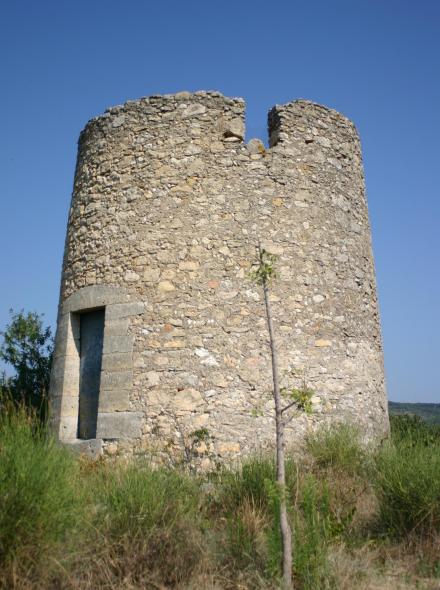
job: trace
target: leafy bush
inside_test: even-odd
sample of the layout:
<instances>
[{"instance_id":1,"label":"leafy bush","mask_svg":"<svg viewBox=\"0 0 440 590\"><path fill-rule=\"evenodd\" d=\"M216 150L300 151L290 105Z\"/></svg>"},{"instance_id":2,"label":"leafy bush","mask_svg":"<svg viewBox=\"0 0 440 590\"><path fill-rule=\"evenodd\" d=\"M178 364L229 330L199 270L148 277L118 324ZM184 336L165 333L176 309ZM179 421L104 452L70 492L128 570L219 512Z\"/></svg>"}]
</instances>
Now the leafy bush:
<instances>
[{"instance_id":1,"label":"leafy bush","mask_svg":"<svg viewBox=\"0 0 440 590\"><path fill-rule=\"evenodd\" d=\"M48 395L53 349L53 340L50 327L43 328L42 317L35 312L29 312L25 314L23 310L17 313L10 309L11 321L4 331L0 331L3 341L0 346L0 359L11 365L16 373L13 377L0 376L0 393L7 394L17 405L24 404L27 408L32 408L43 422L47 419L48 403Z\"/></svg>"}]
</instances>

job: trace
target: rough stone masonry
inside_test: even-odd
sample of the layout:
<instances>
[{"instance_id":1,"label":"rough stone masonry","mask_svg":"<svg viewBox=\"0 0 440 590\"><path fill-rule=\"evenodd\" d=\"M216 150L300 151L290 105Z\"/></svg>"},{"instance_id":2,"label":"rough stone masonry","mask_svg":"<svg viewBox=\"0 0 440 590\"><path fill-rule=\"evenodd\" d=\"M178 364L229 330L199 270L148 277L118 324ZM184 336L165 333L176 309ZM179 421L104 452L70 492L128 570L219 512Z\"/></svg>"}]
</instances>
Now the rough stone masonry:
<instances>
[{"instance_id":1,"label":"rough stone masonry","mask_svg":"<svg viewBox=\"0 0 440 590\"><path fill-rule=\"evenodd\" d=\"M81 133L64 256L55 353L51 384L54 427L60 440L96 453L143 453L157 461L186 459L204 468L273 446L274 434L270 357L261 289L249 279L258 240L277 257L278 278L273 282L271 298L283 380L290 387L305 384L314 391L312 414L295 413L286 433L288 446L323 422L348 420L358 425L366 440L385 435L388 423L380 327L359 137L353 124L338 112L303 99L272 108L268 116L269 148L256 138L245 144L244 101L214 92L183 93L147 97L118 106L91 120ZM85 321L85 314L99 311L92 321Z\"/></svg>"}]
</instances>

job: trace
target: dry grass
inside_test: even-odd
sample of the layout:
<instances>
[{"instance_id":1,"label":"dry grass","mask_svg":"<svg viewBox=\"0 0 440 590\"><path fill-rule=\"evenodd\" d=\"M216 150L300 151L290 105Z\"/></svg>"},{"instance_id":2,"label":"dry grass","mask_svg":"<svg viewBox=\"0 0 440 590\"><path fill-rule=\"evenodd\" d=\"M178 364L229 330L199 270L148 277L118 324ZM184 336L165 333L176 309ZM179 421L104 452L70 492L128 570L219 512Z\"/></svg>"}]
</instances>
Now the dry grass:
<instances>
[{"instance_id":1,"label":"dry grass","mask_svg":"<svg viewBox=\"0 0 440 590\"><path fill-rule=\"evenodd\" d=\"M330 559L338 590L387 590L412 590L416 588L420 590L440 590L440 580L436 577L424 575L420 570L420 555L414 554L414 547L404 547L400 544L394 545L387 544L376 548L371 544L350 550L343 544L331 546ZM433 546L431 549L436 551L436 555L438 559L438 544L436 550Z\"/></svg>"},{"instance_id":2,"label":"dry grass","mask_svg":"<svg viewBox=\"0 0 440 590\"><path fill-rule=\"evenodd\" d=\"M262 457L252 458L239 469L212 474L202 479L172 469L151 469L146 462L129 464L83 461L67 455L41 433L36 433L27 417L19 416L0 425L1 497L9 508L0 519L0 589L5 590L109 590L274 590L279 587L280 545L273 460ZM386 498L396 499L409 511L429 508L429 501L437 511L438 500L427 473L437 482L436 461L431 457L438 446L438 438L423 430L419 441L416 425L411 424L410 445L402 428L394 448L378 455L357 447L355 434L348 430L325 432L310 443L308 456L287 463L290 510L295 536L295 578L297 590L440 590L440 532L437 518L430 519L430 527L400 528L397 537L393 510L387 511L387 519L379 519L387 507L378 487L386 475ZM425 482L425 495L405 495L405 489L415 490L414 480L402 461L413 461L420 458L416 475Z\"/></svg>"}]
</instances>

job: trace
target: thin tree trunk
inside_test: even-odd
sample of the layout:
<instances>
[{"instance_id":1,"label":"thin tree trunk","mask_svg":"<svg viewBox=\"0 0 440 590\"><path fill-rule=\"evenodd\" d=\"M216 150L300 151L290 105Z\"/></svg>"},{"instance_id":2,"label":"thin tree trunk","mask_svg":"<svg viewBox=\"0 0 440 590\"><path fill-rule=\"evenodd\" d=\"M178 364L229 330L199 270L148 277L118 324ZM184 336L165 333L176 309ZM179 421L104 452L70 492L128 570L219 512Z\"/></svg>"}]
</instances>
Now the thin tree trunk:
<instances>
[{"instance_id":1,"label":"thin tree trunk","mask_svg":"<svg viewBox=\"0 0 440 590\"><path fill-rule=\"evenodd\" d=\"M279 488L280 500L279 510L283 560L283 585L286 590L293 590L292 575L292 535L287 513L285 470L284 439L284 426L282 414L282 407L279 383L278 360L269 296L269 289L266 281L263 281L263 288L270 343L273 385L273 394L275 406L276 436L276 453L277 483Z\"/></svg>"}]
</instances>

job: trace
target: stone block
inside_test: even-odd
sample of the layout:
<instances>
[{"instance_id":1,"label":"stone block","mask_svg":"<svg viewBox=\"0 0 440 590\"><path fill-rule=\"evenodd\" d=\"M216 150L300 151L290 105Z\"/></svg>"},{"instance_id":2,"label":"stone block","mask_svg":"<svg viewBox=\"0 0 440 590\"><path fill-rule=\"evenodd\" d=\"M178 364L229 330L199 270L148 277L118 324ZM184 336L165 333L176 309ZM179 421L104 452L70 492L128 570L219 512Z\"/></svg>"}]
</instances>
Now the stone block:
<instances>
[{"instance_id":1,"label":"stone block","mask_svg":"<svg viewBox=\"0 0 440 590\"><path fill-rule=\"evenodd\" d=\"M315 341L314 346L320 348L325 347L329 347L333 344L332 343L330 340L323 339L319 339Z\"/></svg>"},{"instance_id":2,"label":"stone block","mask_svg":"<svg viewBox=\"0 0 440 590\"><path fill-rule=\"evenodd\" d=\"M222 126L223 136L226 138L235 137L240 140L243 140L245 132L245 128L244 121L240 118L236 118L231 120L223 122Z\"/></svg>"},{"instance_id":3,"label":"stone block","mask_svg":"<svg viewBox=\"0 0 440 590\"><path fill-rule=\"evenodd\" d=\"M64 357L55 358L51 374L51 384L54 389L61 389L64 391L68 390L68 391L73 392L78 391L79 383L79 357Z\"/></svg>"},{"instance_id":4,"label":"stone block","mask_svg":"<svg viewBox=\"0 0 440 590\"><path fill-rule=\"evenodd\" d=\"M70 336L67 339L64 346L65 354L67 357L71 357L75 358L79 357L80 351L80 342L79 338L76 339Z\"/></svg>"},{"instance_id":5,"label":"stone block","mask_svg":"<svg viewBox=\"0 0 440 590\"><path fill-rule=\"evenodd\" d=\"M144 272L143 277L145 282L149 282L154 283L158 281L160 277L160 271L159 269L151 268L147 268Z\"/></svg>"},{"instance_id":6,"label":"stone block","mask_svg":"<svg viewBox=\"0 0 440 590\"><path fill-rule=\"evenodd\" d=\"M165 281L160 281L158 285L158 291L164 293L171 292L175 290L175 286L168 280L163 280Z\"/></svg>"},{"instance_id":7,"label":"stone block","mask_svg":"<svg viewBox=\"0 0 440 590\"><path fill-rule=\"evenodd\" d=\"M192 104L182 110L182 115L181 113L182 119L183 119L200 116L201 115L205 114L206 110L206 106L199 104Z\"/></svg>"},{"instance_id":8,"label":"stone block","mask_svg":"<svg viewBox=\"0 0 440 590\"><path fill-rule=\"evenodd\" d=\"M89 439L85 440L77 439L75 441L69 442L65 444L68 448L81 455L83 455L93 460L97 460L103 453L103 441L100 439Z\"/></svg>"},{"instance_id":9,"label":"stone block","mask_svg":"<svg viewBox=\"0 0 440 590\"><path fill-rule=\"evenodd\" d=\"M107 336L104 331L104 337L103 354L115 353L132 352L134 340L133 336L129 335L121 336Z\"/></svg>"},{"instance_id":10,"label":"stone block","mask_svg":"<svg viewBox=\"0 0 440 590\"><path fill-rule=\"evenodd\" d=\"M130 324L130 318L110 319L108 318L106 312L105 325L105 336L123 336L127 335Z\"/></svg>"},{"instance_id":11,"label":"stone block","mask_svg":"<svg viewBox=\"0 0 440 590\"><path fill-rule=\"evenodd\" d=\"M158 388L148 390L145 396L145 400L148 407L153 408L159 408L159 407L172 409L172 403L169 394Z\"/></svg>"},{"instance_id":12,"label":"stone block","mask_svg":"<svg viewBox=\"0 0 440 590\"><path fill-rule=\"evenodd\" d=\"M139 315L143 313L145 308L143 302L132 302L130 303L122 303L109 305L106 309L106 327L107 325L107 320L115 320L124 318L128 318L132 316Z\"/></svg>"},{"instance_id":13,"label":"stone block","mask_svg":"<svg viewBox=\"0 0 440 590\"><path fill-rule=\"evenodd\" d=\"M77 419L78 415L79 399L78 394L74 395L69 395L64 390L61 405L61 415L64 417L72 417Z\"/></svg>"},{"instance_id":14,"label":"stone block","mask_svg":"<svg viewBox=\"0 0 440 590\"><path fill-rule=\"evenodd\" d=\"M59 438L60 442L69 441L77 438L78 422L78 418L71 416L61 416L59 423Z\"/></svg>"},{"instance_id":15,"label":"stone block","mask_svg":"<svg viewBox=\"0 0 440 590\"><path fill-rule=\"evenodd\" d=\"M101 374L100 390L121 389L130 389L132 385L133 375L132 371L119 371L111 372L103 371Z\"/></svg>"},{"instance_id":16,"label":"stone block","mask_svg":"<svg viewBox=\"0 0 440 590\"><path fill-rule=\"evenodd\" d=\"M64 356L66 353L66 346L70 331L69 314L65 313L60 315L58 322L55 341L54 354L54 358L60 356Z\"/></svg>"},{"instance_id":17,"label":"stone block","mask_svg":"<svg viewBox=\"0 0 440 590\"><path fill-rule=\"evenodd\" d=\"M143 417L143 413L139 412L98 412L97 434L97 438L107 439L118 438L139 438L141 435L141 429Z\"/></svg>"},{"instance_id":18,"label":"stone block","mask_svg":"<svg viewBox=\"0 0 440 590\"><path fill-rule=\"evenodd\" d=\"M130 389L110 389L102 390L101 388L99 399L99 412L121 412L128 411L130 408L129 399Z\"/></svg>"},{"instance_id":19,"label":"stone block","mask_svg":"<svg viewBox=\"0 0 440 590\"><path fill-rule=\"evenodd\" d=\"M148 386L153 387L159 385L160 381L160 372L150 371L146 373L146 375L148 382Z\"/></svg>"},{"instance_id":20,"label":"stone block","mask_svg":"<svg viewBox=\"0 0 440 590\"><path fill-rule=\"evenodd\" d=\"M185 271L194 271L198 269L200 265L198 261L191 260L187 260L179 263L179 269Z\"/></svg>"},{"instance_id":21,"label":"stone block","mask_svg":"<svg viewBox=\"0 0 440 590\"><path fill-rule=\"evenodd\" d=\"M104 285L91 285L80 289L71 295L63 304L63 313L83 311L107 306L113 304L126 302L128 298L123 289L114 286Z\"/></svg>"},{"instance_id":22,"label":"stone block","mask_svg":"<svg viewBox=\"0 0 440 590\"><path fill-rule=\"evenodd\" d=\"M53 392L53 393L50 399L50 403L49 414L53 421L53 417L59 416L61 412L61 410L63 394L62 390L57 391L59 392Z\"/></svg>"},{"instance_id":23,"label":"stone block","mask_svg":"<svg viewBox=\"0 0 440 590\"><path fill-rule=\"evenodd\" d=\"M192 388L188 388L180 391L175 395L172 401L173 405L177 411L194 411L204 402L202 394L198 391Z\"/></svg>"},{"instance_id":24,"label":"stone block","mask_svg":"<svg viewBox=\"0 0 440 590\"><path fill-rule=\"evenodd\" d=\"M238 442L234 442L230 441L232 442L222 442L218 443L217 448L217 450L220 455L235 454L240 452L240 445Z\"/></svg>"},{"instance_id":25,"label":"stone block","mask_svg":"<svg viewBox=\"0 0 440 590\"><path fill-rule=\"evenodd\" d=\"M102 371L110 372L123 371L127 371L132 369L133 364L132 353L130 352L124 352L120 353L112 353L104 354L102 358Z\"/></svg>"}]
</instances>

